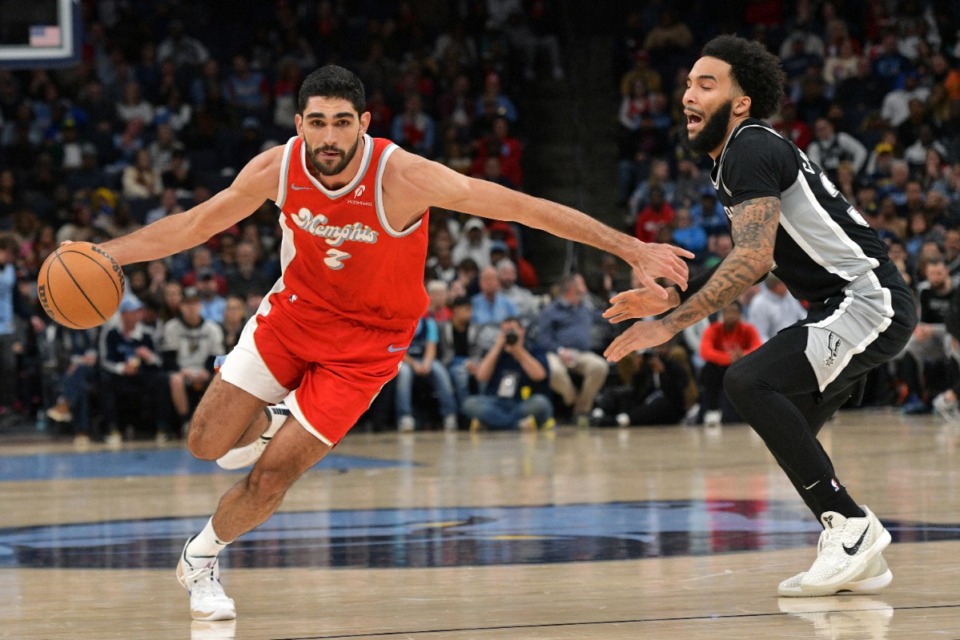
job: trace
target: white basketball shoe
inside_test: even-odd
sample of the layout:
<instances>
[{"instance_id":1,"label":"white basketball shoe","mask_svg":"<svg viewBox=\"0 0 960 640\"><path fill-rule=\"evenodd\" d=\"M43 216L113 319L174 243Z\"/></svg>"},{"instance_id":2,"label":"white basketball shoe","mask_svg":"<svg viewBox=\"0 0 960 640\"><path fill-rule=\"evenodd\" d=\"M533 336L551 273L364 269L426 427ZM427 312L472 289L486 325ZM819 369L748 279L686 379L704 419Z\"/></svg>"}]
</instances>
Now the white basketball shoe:
<instances>
[{"instance_id":1,"label":"white basketball shoe","mask_svg":"<svg viewBox=\"0 0 960 640\"><path fill-rule=\"evenodd\" d=\"M225 454L216 461L217 465L226 470L240 469L251 465L259 459L272 438L290 415L290 410L284 405L275 405L264 408L269 421L267 428L261 436L250 444L232 449Z\"/></svg>"},{"instance_id":2,"label":"white basketball shoe","mask_svg":"<svg viewBox=\"0 0 960 640\"><path fill-rule=\"evenodd\" d=\"M892 574L880 553L891 543L891 536L872 512L864 506L865 517L846 518L836 512L825 512L820 518L825 527L818 544L818 556L809 570L782 582L778 589L779 595L789 597L803 597L832 595L842 591L873 593L889 585L892 580Z\"/></svg>"},{"instance_id":3,"label":"white basketball shoe","mask_svg":"<svg viewBox=\"0 0 960 640\"><path fill-rule=\"evenodd\" d=\"M842 585L837 589L835 593L847 592L859 594L876 594L891 583L893 576L883 555L879 554L865 567L863 571L852 580ZM800 597L818 595L805 593L802 588L801 583L807 572L803 572L781 582L778 588L778 595L785 597Z\"/></svg>"},{"instance_id":4,"label":"white basketball shoe","mask_svg":"<svg viewBox=\"0 0 960 640\"><path fill-rule=\"evenodd\" d=\"M220 580L219 564L217 556L205 557L188 556L186 551L192 536L184 546L176 571L178 580L182 586L188 590L190 597L191 614L193 619L204 621L231 620L236 618L236 610L234 600L226 596Z\"/></svg>"}]
</instances>

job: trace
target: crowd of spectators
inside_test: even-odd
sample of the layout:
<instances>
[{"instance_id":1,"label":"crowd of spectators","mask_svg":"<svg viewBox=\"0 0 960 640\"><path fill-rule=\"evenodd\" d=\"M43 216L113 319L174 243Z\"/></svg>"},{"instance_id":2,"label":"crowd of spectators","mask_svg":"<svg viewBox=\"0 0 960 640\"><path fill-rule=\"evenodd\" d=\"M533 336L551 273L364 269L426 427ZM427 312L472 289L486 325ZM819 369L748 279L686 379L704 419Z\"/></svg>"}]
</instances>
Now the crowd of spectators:
<instances>
[{"instance_id":1,"label":"crowd of spectators","mask_svg":"<svg viewBox=\"0 0 960 640\"><path fill-rule=\"evenodd\" d=\"M731 245L725 217L710 180L711 158L692 156L683 144L685 122L681 105L689 69L698 56L699 45L722 30L760 41L780 57L787 77L786 96L769 124L824 169L834 187L851 203L851 214L874 228L889 245L891 257L916 291L922 326L909 347L875 383L872 402L899 405L909 414L930 411L938 395L956 385L956 337L945 330L947 309L960 276L960 106L960 10L955 3L933 1L889 2L884 0L801 2L793 4L769 0L749 3L739 20L721 17L713 26L693 12L637 10L628 14L619 42L618 189L626 229L645 241L673 242L696 253L692 271L710 267L725 256ZM688 348L701 375L713 380L716 370L698 352L695 338ZM755 286L741 301L744 321L753 321L749 300L759 288ZM776 311L794 317L797 308L778 303ZM716 400L709 396L710 421L718 420ZM769 304L757 324L770 324Z\"/></svg>"},{"instance_id":2,"label":"crowd of spectators","mask_svg":"<svg viewBox=\"0 0 960 640\"><path fill-rule=\"evenodd\" d=\"M208 380L214 358L234 345L241 327L279 276L279 231L275 206L269 201L244 221L189 252L127 268L127 298L117 315L99 331L75 332L51 324L36 305L35 276L44 259L64 240L101 241L195 206L225 187L252 156L293 136L297 89L303 77L322 64L337 63L355 70L366 85L371 135L388 137L407 150L447 164L457 171L523 190L520 98L524 87L564 78L551 3L510 0L452 3L411 0L394 3L353 3L334 0L260 2L237 0L226 16L207 3L81 1L83 29L79 63L65 68L0 69L0 351L0 427L33 419L73 423L74 431L100 438L156 432L160 439L177 435ZM480 269L489 266L491 258L511 257L522 282L537 284L537 273L524 255L525 229L473 220L464 230L457 215L436 211L431 226L431 269L443 282L461 281L457 263L469 255ZM145 388L158 389L158 408L127 401Z\"/></svg>"},{"instance_id":3,"label":"crowd of spectators","mask_svg":"<svg viewBox=\"0 0 960 640\"><path fill-rule=\"evenodd\" d=\"M100 241L189 208L222 189L252 156L292 135L298 83L312 69L331 61L354 69L366 84L371 135L389 137L406 149L509 188L524 189L524 91L564 79L558 3L541 0L483 0L453 3L407 0L395 3L281 0L235 2L227 19L202 3L83 2L83 44L80 64L63 70L0 71L0 384L0 415L49 418L95 438L135 436L138 429L162 439L179 435L220 354L227 352L279 273L277 211L269 201L239 225L185 254L127 268L129 299L100 331L73 332L51 324L36 309L34 286L38 266L62 239ZM675 242L697 254L691 271L712 267L732 250L727 221L710 181L711 160L685 148L681 100L688 70L709 37L728 31L759 40L781 57L788 78L787 97L770 124L819 163L858 215L888 242L892 258L929 309L922 319L950 350L948 313L960 271L960 10L941 0L752 1L735 11L694 0L677 4L645 2L619 20L614 71L619 87L617 174L609 180L619 196L624 228L645 241ZM718 382L723 367L751 347L724 340L723 318L705 320L666 345L609 368L599 355L616 330L598 315L610 296L631 286L629 273L608 255L590 273L566 275L559 283L543 282L529 256L529 229L436 210L431 217L429 253L424 276L432 302L398 380L377 401L368 420L400 428L544 427L563 417L580 424L646 424L727 419ZM873 401L923 412L955 384L955 374L933 375L925 346L908 350L878 384ZM802 306L773 279L750 290L734 311L764 339L802 314ZM162 389L157 408L129 400L145 388ZM951 289L930 280L931 265L944 264Z\"/></svg>"}]
</instances>

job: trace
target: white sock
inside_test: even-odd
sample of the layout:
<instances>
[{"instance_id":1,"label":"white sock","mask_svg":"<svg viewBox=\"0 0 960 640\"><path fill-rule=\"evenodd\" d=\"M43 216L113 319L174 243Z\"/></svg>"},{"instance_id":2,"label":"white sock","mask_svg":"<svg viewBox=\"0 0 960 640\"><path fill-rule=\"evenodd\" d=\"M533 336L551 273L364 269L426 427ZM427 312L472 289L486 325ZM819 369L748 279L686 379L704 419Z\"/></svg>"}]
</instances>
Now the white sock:
<instances>
[{"instance_id":1,"label":"white sock","mask_svg":"<svg viewBox=\"0 0 960 640\"><path fill-rule=\"evenodd\" d=\"M213 528L212 516L202 531L188 544L186 552L188 556L195 557L216 557L230 542L223 541L218 538Z\"/></svg>"}]
</instances>

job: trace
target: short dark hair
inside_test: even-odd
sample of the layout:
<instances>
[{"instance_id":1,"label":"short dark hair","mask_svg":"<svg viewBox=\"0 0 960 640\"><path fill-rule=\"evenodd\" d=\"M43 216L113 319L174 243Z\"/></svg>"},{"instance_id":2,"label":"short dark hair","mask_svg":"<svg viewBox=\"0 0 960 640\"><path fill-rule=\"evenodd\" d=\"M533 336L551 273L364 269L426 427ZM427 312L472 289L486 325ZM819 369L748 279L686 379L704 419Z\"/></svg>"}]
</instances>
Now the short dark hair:
<instances>
[{"instance_id":1,"label":"short dark hair","mask_svg":"<svg viewBox=\"0 0 960 640\"><path fill-rule=\"evenodd\" d=\"M711 40L702 49L702 55L717 58L730 64L733 79L751 100L750 116L762 119L770 117L778 108L784 94L785 74L782 69L778 58L767 50L761 43L729 35L722 35Z\"/></svg>"},{"instance_id":2,"label":"short dark hair","mask_svg":"<svg viewBox=\"0 0 960 640\"><path fill-rule=\"evenodd\" d=\"M0 233L0 251L7 251L13 254L15 258L20 246L20 244L12 233Z\"/></svg>"},{"instance_id":3,"label":"short dark hair","mask_svg":"<svg viewBox=\"0 0 960 640\"><path fill-rule=\"evenodd\" d=\"M562 276L558 282L557 289L561 295L574 287L577 279L578 273L572 272Z\"/></svg>"},{"instance_id":4,"label":"short dark hair","mask_svg":"<svg viewBox=\"0 0 960 640\"><path fill-rule=\"evenodd\" d=\"M366 103L364 86L359 77L347 69L336 65L325 65L310 73L304 80L300 88L298 96L298 111L302 115L310 98L318 96L347 99L356 110L358 114L364 112Z\"/></svg>"}]
</instances>

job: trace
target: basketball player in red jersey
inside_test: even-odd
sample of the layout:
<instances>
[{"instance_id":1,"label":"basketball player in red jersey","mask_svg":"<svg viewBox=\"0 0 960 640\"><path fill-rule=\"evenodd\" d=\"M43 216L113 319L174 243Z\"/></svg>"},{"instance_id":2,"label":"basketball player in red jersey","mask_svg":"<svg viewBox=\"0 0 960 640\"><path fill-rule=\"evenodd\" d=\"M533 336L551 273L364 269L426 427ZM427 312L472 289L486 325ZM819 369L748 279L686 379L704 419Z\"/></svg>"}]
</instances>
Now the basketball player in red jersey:
<instances>
[{"instance_id":1,"label":"basketball player in red jersey","mask_svg":"<svg viewBox=\"0 0 960 640\"><path fill-rule=\"evenodd\" d=\"M176 573L190 593L192 617L199 620L234 619L236 607L220 585L217 555L232 540L264 522L277 509L290 486L329 452L362 415L384 384L396 375L402 356L429 301L422 280L428 240L427 209L432 206L524 224L613 253L631 264L644 285L667 294L653 279L663 277L685 288L688 270L681 258L694 256L678 247L645 243L609 228L576 210L465 176L366 134L369 121L362 82L352 73L338 66L326 66L307 76L300 90L295 136L285 145L265 151L247 163L230 187L185 213L171 215L128 235L104 243L102 248L122 264L158 259L188 249L242 220L269 198L280 208L282 275L247 326L199 404L187 438L191 454L234 469L256 462L250 473L223 495L216 511L204 529L186 543ZM287 411L270 410L284 400Z\"/></svg>"}]
</instances>

